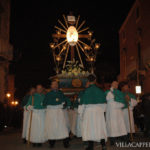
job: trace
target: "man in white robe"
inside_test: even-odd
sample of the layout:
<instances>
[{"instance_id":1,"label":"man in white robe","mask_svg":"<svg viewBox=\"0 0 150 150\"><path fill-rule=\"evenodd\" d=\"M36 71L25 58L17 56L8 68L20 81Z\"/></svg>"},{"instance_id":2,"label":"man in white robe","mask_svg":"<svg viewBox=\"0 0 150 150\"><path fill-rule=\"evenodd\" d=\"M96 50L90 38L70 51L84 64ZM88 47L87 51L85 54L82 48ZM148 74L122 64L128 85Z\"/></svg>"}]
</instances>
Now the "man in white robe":
<instances>
[{"instance_id":1,"label":"man in white robe","mask_svg":"<svg viewBox=\"0 0 150 150\"><path fill-rule=\"evenodd\" d=\"M106 96L107 103L106 112L106 121L107 133L110 140L111 145L114 145L117 138L118 137L124 136L127 135L127 132L125 124L124 116L123 112L123 108L125 104L125 99L124 101L123 93L121 91L117 90L118 86L118 82L116 81L114 81L111 86L110 90L105 93L107 93Z\"/></svg>"},{"instance_id":2,"label":"man in white robe","mask_svg":"<svg viewBox=\"0 0 150 150\"><path fill-rule=\"evenodd\" d=\"M129 113L128 111L128 107L126 106L123 110L125 123L128 135L129 137L129 133L135 133L135 129L134 120L133 111L134 107L138 104L138 101L137 101L135 96L129 92L129 87L127 83L124 83L123 87L122 85L122 91L124 94L125 98L128 102L129 106ZM130 126L130 122L131 120L131 128ZM130 115L130 121L129 119L129 114Z\"/></svg>"},{"instance_id":3,"label":"man in white robe","mask_svg":"<svg viewBox=\"0 0 150 150\"><path fill-rule=\"evenodd\" d=\"M46 94L44 101L44 106L48 107L47 108L46 110L45 127L45 136L46 138L49 142L51 148L53 148L55 146L56 140L63 140L64 147L67 148L69 147L69 137L68 122L66 116L66 111L65 109L71 105L70 101L58 88L58 81L54 80L51 83L51 91Z\"/></svg>"},{"instance_id":4,"label":"man in white robe","mask_svg":"<svg viewBox=\"0 0 150 150\"><path fill-rule=\"evenodd\" d=\"M44 134L45 120L45 107L43 105L43 101L45 97L45 95L43 93L43 89L42 85L37 85L36 89L36 93L35 93L31 96L30 97L28 102L26 106L30 113L29 116L27 127L27 135L26 140L31 142L33 145L33 147L41 147L44 142L46 141Z\"/></svg>"},{"instance_id":5,"label":"man in white robe","mask_svg":"<svg viewBox=\"0 0 150 150\"><path fill-rule=\"evenodd\" d=\"M105 120L104 115L106 104L106 100L104 92L99 88L96 86L95 81L96 83L96 79L95 75L89 75L88 78L89 83L89 87L84 91L80 98L80 100L82 103L83 104L79 106L78 111L82 119L82 128L81 126L82 134L82 140L88 142L88 148L87 146L86 150L93 150L94 148L94 142L101 142L102 146L102 150L106 150L106 146L105 141L107 140L107 136Z\"/></svg>"},{"instance_id":6,"label":"man in white robe","mask_svg":"<svg viewBox=\"0 0 150 150\"><path fill-rule=\"evenodd\" d=\"M26 143L27 128L27 125L29 117L29 112L26 108L26 104L28 103L29 97L35 93L35 88L31 87L33 88L30 88L30 91L26 94L28 95L25 95L22 101L21 106L22 106L24 110L23 115L23 123L22 136L23 142Z\"/></svg>"}]
</instances>

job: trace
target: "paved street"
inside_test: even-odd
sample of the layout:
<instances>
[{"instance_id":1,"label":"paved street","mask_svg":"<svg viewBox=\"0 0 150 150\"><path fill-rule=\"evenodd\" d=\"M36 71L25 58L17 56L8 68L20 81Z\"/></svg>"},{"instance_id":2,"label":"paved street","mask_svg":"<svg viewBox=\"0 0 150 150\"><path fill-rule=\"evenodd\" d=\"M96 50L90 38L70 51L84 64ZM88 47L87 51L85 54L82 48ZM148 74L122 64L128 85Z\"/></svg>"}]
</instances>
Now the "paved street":
<instances>
[{"instance_id":1,"label":"paved street","mask_svg":"<svg viewBox=\"0 0 150 150\"><path fill-rule=\"evenodd\" d=\"M0 149L3 150L28 150L26 149L31 150L39 150L39 149L44 150L48 150L51 149L47 146L49 146L48 143L46 143L41 147L43 148L33 148L30 144L30 146L27 145L22 143L21 137L21 133L19 131L9 130L11 131L6 131L2 133L0 133ZM81 140L79 139L73 139L70 143L71 145L69 149L70 150L84 150L84 147ZM114 146L112 147L113 146L108 146L107 150L133 150L131 149L136 150L146 150L146 149L148 150L149 148L118 148ZM61 141L58 141L56 144L55 148L52 150L64 150L63 146ZM139 137L134 140L136 141L150 141L149 139L145 139L139 136ZM93 150L99 150L101 149L100 145L96 144L95 145L95 149Z\"/></svg>"}]
</instances>

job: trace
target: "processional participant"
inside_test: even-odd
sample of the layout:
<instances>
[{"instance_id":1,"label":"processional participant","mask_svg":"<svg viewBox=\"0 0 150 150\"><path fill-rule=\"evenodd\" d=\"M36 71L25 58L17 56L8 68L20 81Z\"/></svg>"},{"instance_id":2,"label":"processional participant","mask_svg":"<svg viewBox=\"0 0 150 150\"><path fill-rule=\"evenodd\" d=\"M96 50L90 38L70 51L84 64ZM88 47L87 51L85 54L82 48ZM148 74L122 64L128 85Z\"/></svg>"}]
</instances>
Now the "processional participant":
<instances>
[{"instance_id":1,"label":"processional participant","mask_svg":"<svg viewBox=\"0 0 150 150\"><path fill-rule=\"evenodd\" d=\"M122 85L122 88L121 89L124 95L124 97L127 103L124 108L123 110L125 123L128 135L129 137L129 133L135 133L135 126L134 121L133 110L136 105L137 105L138 101L136 99L135 95L129 92L129 87L127 83L125 81ZM129 105L129 110L128 108Z\"/></svg>"},{"instance_id":2,"label":"processional participant","mask_svg":"<svg viewBox=\"0 0 150 150\"><path fill-rule=\"evenodd\" d=\"M48 107L47 108L46 111L45 128L45 135L49 142L51 148L54 147L56 140L63 140L64 147L67 148L69 147L69 132L68 128L67 121L64 108L65 108L71 105L71 103L69 99L58 89L58 82L57 80L53 80L51 83L51 91L46 94L44 101L44 106Z\"/></svg>"},{"instance_id":3,"label":"processional participant","mask_svg":"<svg viewBox=\"0 0 150 150\"><path fill-rule=\"evenodd\" d=\"M43 93L43 89L42 85L37 85L36 89L36 93L31 96L30 97L28 102L26 106L26 107L29 111L30 112L28 122L27 128L28 127L26 140L30 141L33 145L35 147L41 147L42 145L46 140L44 136L44 130L45 124L44 126L45 120L45 107L43 105L43 101L45 97L45 95Z\"/></svg>"},{"instance_id":4,"label":"processional participant","mask_svg":"<svg viewBox=\"0 0 150 150\"><path fill-rule=\"evenodd\" d=\"M126 104L123 93L122 92L118 90L118 83L117 81L113 81L111 85L111 86L110 90L106 91L106 98L107 102L106 113L106 121L107 133L110 140L111 145L114 145L118 137L126 136L127 134L127 132L124 119L123 108Z\"/></svg>"},{"instance_id":5,"label":"processional participant","mask_svg":"<svg viewBox=\"0 0 150 150\"><path fill-rule=\"evenodd\" d=\"M22 106L24 110L23 115L23 123L22 136L23 142L26 143L26 137L27 129L27 125L29 117L29 112L26 108L26 104L28 103L29 97L35 93L35 88L31 87L33 88L30 88L29 92L25 95L22 101L21 106Z\"/></svg>"},{"instance_id":6,"label":"processional participant","mask_svg":"<svg viewBox=\"0 0 150 150\"><path fill-rule=\"evenodd\" d=\"M77 113L76 129L76 134L75 134L78 138L81 137L82 137L82 128L81 130L82 126L82 118L80 114L80 111ZM81 98L85 90L81 90L83 91L80 91L77 98L76 103L78 110L79 110L81 109L78 107L82 107L82 103ZM86 82L85 88L88 88L89 84L89 82Z\"/></svg>"},{"instance_id":7,"label":"processional participant","mask_svg":"<svg viewBox=\"0 0 150 150\"><path fill-rule=\"evenodd\" d=\"M96 81L96 77L93 75L89 75L88 77L89 87L85 90L80 98L81 102L82 100L82 104L79 108L78 112L79 112L82 119L82 140L84 141L88 141L88 148L87 146L86 150L93 150L94 146L94 142L101 142L103 150L106 149L105 141L107 140L107 136L105 120L104 115L106 105L106 101L104 92L99 88L95 85Z\"/></svg>"},{"instance_id":8,"label":"processional participant","mask_svg":"<svg viewBox=\"0 0 150 150\"><path fill-rule=\"evenodd\" d=\"M76 129L77 115L78 101L76 99L76 95L72 98L70 110L68 111L69 117L70 131L71 135L70 133L71 136L76 136Z\"/></svg>"}]
</instances>

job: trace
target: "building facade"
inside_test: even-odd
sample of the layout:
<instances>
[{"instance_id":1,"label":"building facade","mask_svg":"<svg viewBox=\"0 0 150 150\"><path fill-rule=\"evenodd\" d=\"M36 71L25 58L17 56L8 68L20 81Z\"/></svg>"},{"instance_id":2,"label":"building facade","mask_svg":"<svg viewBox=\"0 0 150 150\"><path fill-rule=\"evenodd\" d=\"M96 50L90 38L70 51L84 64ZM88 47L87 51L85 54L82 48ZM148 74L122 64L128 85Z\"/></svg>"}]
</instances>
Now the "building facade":
<instances>
[{"instance_id":1,"label":"building facade","mask_svg":"<svg viewBox=\"0 0 150 150\"><path fill-rule=\"evenodd\" d=\"M0 0L0 101L4 101L6 96L6 93L8 89L9 66L9 62L13 59L13 48L11 44L10 43L10 0Z\"/></svg>"},{"instance_id":2,"label":"building facade","mask_svg":"<svg viewBox=\"0 0 150 150\"><path fill-rule=\"evenodd\" d=\"M138 76L139 75L141 82L143 85L143 92L150 92L150 84L148 85L144 84L149 80L150 76L147 74L149 74L150 60L150 0L135 0L135 2L129 12L119 31L120 49L120 73L119 78L118 76L119 81L128 80L132 81L132 84L137 84ZM141 78L141 75L145 76Z\"/></svg>"}]
</instances>

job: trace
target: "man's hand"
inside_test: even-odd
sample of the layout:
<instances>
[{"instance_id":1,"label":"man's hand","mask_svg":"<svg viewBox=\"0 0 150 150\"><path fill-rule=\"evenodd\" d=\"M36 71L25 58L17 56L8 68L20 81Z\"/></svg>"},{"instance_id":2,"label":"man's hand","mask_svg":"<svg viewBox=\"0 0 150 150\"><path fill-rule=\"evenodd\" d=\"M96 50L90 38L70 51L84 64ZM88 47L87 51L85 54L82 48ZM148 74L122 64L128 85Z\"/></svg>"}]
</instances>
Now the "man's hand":
<instances>
[{"instance_id":1,"label":"man's hand","mask_svg":"<svg viewBox=\"0 0 150 150\"><path fill-rule=\"evenodd\" d=\"M130 101L130 99L129 95L126 95L125 97L127 101Z\"/></svg>"},{"instance_id":2,"label":"man's hand","mask_svg":"<svg viewBox=\"0 0 150 150\"><path fill-rule=\"evenodd\" d=\"M29 105L27 108L27 110L32 111L33 110L33 106Z\"/></svg>"}]
</instances>

